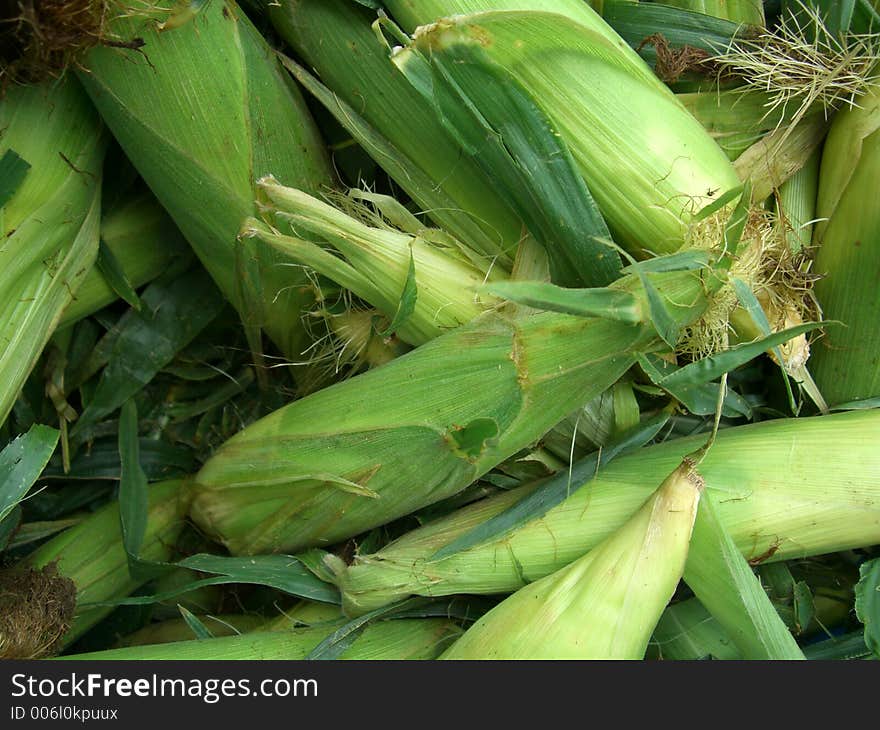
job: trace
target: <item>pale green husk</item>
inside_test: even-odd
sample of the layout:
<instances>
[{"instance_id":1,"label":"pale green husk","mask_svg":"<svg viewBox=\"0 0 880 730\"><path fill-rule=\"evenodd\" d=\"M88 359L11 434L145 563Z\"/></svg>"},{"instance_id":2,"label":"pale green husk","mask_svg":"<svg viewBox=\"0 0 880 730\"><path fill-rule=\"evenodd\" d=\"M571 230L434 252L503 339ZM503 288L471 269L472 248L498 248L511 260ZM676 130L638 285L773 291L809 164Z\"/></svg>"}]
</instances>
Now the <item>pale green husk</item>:
<instances>
[{"instance_id":1,"label":"pale green husk","mask_svg":"<svg viewBox=\"0 0 880 730\"><path fill-rule=\"evenodd\" d=\"M255 182L270 173L285 183L316 192L333 180L323 144L300 94L283 72L273 52L235 2L224 0L201 4L196 13L158 30L156 7L174 7L172 0L142 2L146 9L153 9L154 19L136 11L113 22L111 30L122 42L141 37L145 44L140 50L100 46L88 52L79 75L98 110L135 167L172 218L226 297L235 304L249 328L262 327L285 354L295 360L306 340L299 315L312 295L302 268L280 265L284 259L266 247L248 253L256 262L236 254L238 232L243 219L255 213Z\"/></svg>"},{"instance_id":2,"label":"pale green husk","mask_svg":"<svg viewBox=\"0 0 880 730\"><path fill-rule=\"evenodd\" d=\"M5 420L24 382L96 258L99 240L101 167L107 140L99 120L77 81L70 74L58 82L28 87L10 87L0 102L0 158L11 150L30 166L20 185L0 211L0 384L0 424Z\"/></svg>"}]
</instances>

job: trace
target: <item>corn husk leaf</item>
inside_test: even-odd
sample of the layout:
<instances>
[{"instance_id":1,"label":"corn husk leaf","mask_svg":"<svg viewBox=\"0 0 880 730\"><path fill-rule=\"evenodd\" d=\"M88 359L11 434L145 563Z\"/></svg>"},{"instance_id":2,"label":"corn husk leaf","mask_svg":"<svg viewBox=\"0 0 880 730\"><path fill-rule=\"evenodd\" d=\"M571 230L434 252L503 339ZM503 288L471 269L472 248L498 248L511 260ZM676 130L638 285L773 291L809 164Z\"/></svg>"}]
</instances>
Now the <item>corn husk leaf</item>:
<instances>
[{"instance_id":1,"label":"corn husk leaf","mask_svg":"<svg viewBox=\"0 0 880 730\"><path fill-rule=\"evenodd\" d=\"M101 172L106 140L97 116L74 78L68 76L54 84L10 88L0 103L0 156L5 168L3 203L0 212L0 258L4 263L0 272L0 344L0 424L5 420L25 381L97 255Z\"/></svg>"},{"instance_id":2,"label":"corn husk leaf","mask_svg":"<svg viewBox=\"0 0 880 730\"><path fill-rule=\"evenodd\" d=\"M744 659L777 660L804 659L803 653L777 612L751 568L719 518L710 492L700 504L684 574L685 581L697 597L728 634L740 650Z\"/></svg>"}]
</instances>

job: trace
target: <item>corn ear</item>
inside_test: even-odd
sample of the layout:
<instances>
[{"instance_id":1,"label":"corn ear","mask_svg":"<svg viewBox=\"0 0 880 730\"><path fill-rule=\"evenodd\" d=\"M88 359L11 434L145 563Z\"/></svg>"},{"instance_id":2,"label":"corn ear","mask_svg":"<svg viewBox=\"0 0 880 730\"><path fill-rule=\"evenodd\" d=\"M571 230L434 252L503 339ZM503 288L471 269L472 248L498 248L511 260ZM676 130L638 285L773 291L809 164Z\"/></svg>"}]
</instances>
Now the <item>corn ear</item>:
<instances>
[{"instance_id":1,"label":"corn ear","mask_svg":"<svg viewBox=\"0 0 880 730\"><path fill-rule=\"evenodd\" d=\"M373 225L360 221L344 212L301 191L279 185L273 180L262 180L259 191L267 200L263 211L275 219L277 226L288 225L295 236L278 233L255 221L246 222L242 235L254 237L343 286L385 314L390 325L404 342L419 345L474 318L498 302L493 298L479 295L478 289L485 283L499 277L492 274L492 262L466 257L463 246L438 231L423 230L413 236L376 221ZM320 241L336 250L335 254L298 236Z\"/></svg>"},{"instance_id":2,"label":"corn ear","mask_svg":"<svg viewBox=\"0 0 880 730\"><path fill-rule=\"evenodd\" d=\"M783 419L723 429L699 468L707 489L717 505L718 516L745 557L753 564L849 549L880 542L880 456L875 443L880 434L880 411L860 411L813 418ZM431 556L457 538L518 502L533 487L523 487L476 503L405 535L376 553L357 556L350 567L327 560L343 593L346 613L360 614L409 595L439 596L460 593L488 594L510 592L568 565L606 538L636 510L653 488L658 473L670 472L683 456L702 446L704 435L668 441L613 460L588 485L573 489L570 497L542 517L504 536L436 560Z\"/></svg>"},{"instance_id":3,"label":"corn ear","mask_svg":"<svg viewBox=\"0 0 880 730\"><path fill-rule=\"evenodd\" d=\"M301 627L286 631L254 632L243 635L130 647L65 656L60 658L73 660L302 660L336 629L345 624L344 620L335 624ZM460 633L460 629L452 622L445 619L397 619L372 623L339 658L351 660L434 660Z\"/></svg>"},{"instance_id":4,"label":"corn ear","mask_svg":"<svg viewBox=\"0 0 880 730\"><path fill-rule=\"evenodd\" d=\"M454 16L419 29L411 45L394 53L395 63L416 83L426 84L433 77L432 96L444 112L450 111L443 101L444 88L437 80L444 74L461 86L469 79L482 78L480 96L469 92L469 100L488 117L501 101L486 79L501 74L507 79L504 89L515 83L540 107L570 151L575 164L618 243L638 255L675 252L683 245L689 220L704 207L737 188L740 183L729 160L708 133L640 59L585 3L579 3L582 23L551 12L525 11L484 12L468 16ZM436 18L426 18L419 3L420 20L427 22ZM428 78L425 67L426 58L434 75ZM634 148L640 152L630 155L620 151Z\"/></svg>"},{"instance_id":5,"label":"corn ear","mask_svg":"<svg viewBox=\"0 0 880 730\"><path fill-rule=\"evenodd\" d=\"M643 659L651 634L681 579L703 484L691 461L687 458L628 521L584 556L564 568L521 589L484 615L443 655L444 659Z\"/></svg>"},{"instance_id":6,"label":"corn ear","mask_svg":"<svg viewBox=\"0 0 880 730\"><path fill-rule=\"evenodd\" d=\"M101 167L107 140L97 116L75 78L69 75L56 84L9 88L0 102L0 156L4 172L0 184L5 198L0 201L0 383L0 425L5 420L23 384L97 256L99 231ZM19 168L16 174L7 164Z\"/></svg>"},{"instance_id":7,"label":"corn ear","mask_svg":"<svg viewBox=\"0 0 880 730\"><path fill-rule=\"evenodd\" d=\"M76 587L77 611L73 622L64 639L64 644L70 644L113 610L112 606L89 607L84 604L108 601L126 597L144 582L131 577L122 538L118 502L108 504L74 527L70 528L44 544L27 557L24 564L36 569L56 562L59 574L72 579ZM146 533L142 545L140 557L148 561L168 561L172 556L173 545L185 524L184 518L189 504L189 484L179 481L167 481L150 486Z\"/></svg>"},{"instance_id":8,"label":"corn ear","mask_svg":"<svg viewBox=\"0 0 880 730\"><path fill-rule=\"evenodd\" d=\"M518 319L502 312L491 312L427 343L382 367L316 392L258 421L228 440L196 475L197 491L191 514L197 525L236 554L287 551L336 542L455 494L512 454L536 441L566 415L613 384L634 363L636 351L658 347L658 338L649 322L629 324L609 319L544 313ZM662 275L658 280L681 316L695 319L705 305L704 282L691 272ZM389 394L378 402L375 393Z\"/></svg>"},{"instance_id":9,"label":"corn ear","mask_svg":"<svg viewBox=\"0 0 880 730\"><path fill-rule=\"evenodd\" d=\"M175 4L142 0L133 13L113 21L111 30L122 42L138 38L145 44L139 50L99 45L87 54L80 77L95 104L124 151L178 227L227 298L235 305L251 332L261 326L286 355L296 358L306 338L298 315L307 304L310 292L301 268L281 265L284 261L275 251L259 247L252 254L257 260L244 264L235 254L241 221L255 213L255 180L270 173L287 184L314 191L331 184L332 178L321 139L300 95L279 66L273 52L238 6L229 0L201 4L194 17L159 31L156 21L146 15ZM242 269L256 270L256 284L243 284Z\"/></svg>"},{"instance_id":10,"label":"corn ear","mask_svg":"<svg viewBox=\"0 0 880 730\"><path fill-rule=\"evenodd\" d=\"M841 323L829 326L824 337L814 344L811 371L817 386L831 405L880 396L880 342L877 325L880 314L880 299L877 295L877 278L880 273L880 210L875 202L880 184L880 86L875 86L859 102L859 106L843 110L836 115L822 152L814 241L818 247L812 271L823 278L816 282L815 291L825 319Z\"/></svg>"}]
</instances>

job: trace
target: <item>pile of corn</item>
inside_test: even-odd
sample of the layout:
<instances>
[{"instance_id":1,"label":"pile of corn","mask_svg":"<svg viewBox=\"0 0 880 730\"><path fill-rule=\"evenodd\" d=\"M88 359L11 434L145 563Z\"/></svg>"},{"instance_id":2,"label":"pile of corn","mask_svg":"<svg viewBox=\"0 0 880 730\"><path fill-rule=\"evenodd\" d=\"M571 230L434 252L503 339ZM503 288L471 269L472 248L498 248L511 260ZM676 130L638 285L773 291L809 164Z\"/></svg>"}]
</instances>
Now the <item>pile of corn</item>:
<instances>
[{"instance_id":1,"label":"pile of corn","mask_svg":"<svg viewBox=\"0 0 880 730\"><path fill-rule=\"evenodd\" d=\"M0 22L0 657L115 659L787 659L880 657L880 199L880 2L821 0L669 0L668 4L622 0L250 0L27 0Z\"/></svg>"}]
</instances>

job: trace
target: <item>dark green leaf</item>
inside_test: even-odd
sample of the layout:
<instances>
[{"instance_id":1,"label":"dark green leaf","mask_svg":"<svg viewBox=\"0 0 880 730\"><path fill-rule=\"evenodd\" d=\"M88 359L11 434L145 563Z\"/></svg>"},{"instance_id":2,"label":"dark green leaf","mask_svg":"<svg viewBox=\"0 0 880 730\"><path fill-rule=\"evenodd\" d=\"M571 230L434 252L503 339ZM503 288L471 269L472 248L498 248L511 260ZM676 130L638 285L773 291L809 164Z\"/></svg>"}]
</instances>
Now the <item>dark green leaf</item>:
<instances>
[{"instance_id":1,"label":"dark green leaf","mask_svg":"<svg viewBox=\"0 0 880 730\"><path fill-rule=\"evenodd\" d=\"M62 467L60 455L53 457L42 476L45 480L119 480L121 476L121 464L117 438L101 438L91 443L88 450L83 449L72 459L70 471L65 474ZM148 481L152 482L167 479L186 476L197 470L198 466L191 449L164 441L141 437L138 441L140 463Z\"/></svg>"},{"instance_id":2,"label":"dark green leaf","mask_svg":"<svg viewBox=\"0 0 880 730\"><path fill-rule=\"evenodd\" d=\"M79 523L82 519L74 517L73 518L51 521L45 521L27 522L21 525L14 535L9 545L10 548L15 548L48 538L62 531Z\"/></svg>"},{"instance_id":3,"label":"dark green leaf","mask_svg":"<svg viewBox=\"0 0 880 730\"><path fill-rule=\"evenodd\" d=\"M197 639L210 639L215 637L201 620L186 608L178 603L178 608L184 620L193 632Z\"/></svg>"},{"instance_id":4,"label":"dark green leaf","mask_svg":"<svg viewBox=\"0 0 880 730\"><path fill-rule=\"evenodd\" d=\"M114 601L98 602L89 605L144 605L168 600L204 586L235 584L246 584L266 586L290 595L321 602L338 604L342 601L336 587L320 580L296 557L284 555L271 555L244 557L229 557L205 554L198 554L177 562L176 566L201 572L219 574L214 577L198 579L163 593L126 598Z\"/></svg>"},{"instance_id":5,"label":"dark green leaf","mask_svg":"<svg viewBox=\"0 0 880 730\"><path fill-rule=\"evenodd\" d=\"M831 411L860 410L877 408L880 407L880 396L877 397L869 398L843 403L830 408Z\"/></svg>"},{"instance_id":6,"label":"dark green leaf","mask_svg":"<svg viewBox=\"0 0 880 730\"><path fill-rule=\"evenodd\" d=\"M168 569L140 560L140 550L146 533L149 507L148 502L148 482L140 464L139 451L137 410L133 400L123 403L119 424L119 449L121 469L119 492L119 503L121 530L129 565L129 571L134 578L148 578Z\"/></svg>"},{"instance_id":7,"label":"dark green leaf","mask_svg":"<svg viewBox=\"0 0 880 730\"><path fill-rule=\"evenodd\" d=\"M762 307L750 287L743 281L734 277L730 278L740 304L750 317L762 335L767 336L771 334L770 324ZM794 413L798 410L788 377L783 365L784 361L780 348L775 346L772 351L779 365L789 399L790 407Z\"/></svg>"},{"instance_id":8,"label":"dark green leaf","mask_svg":"<svg viewBox=\"0 0 880 730\"><path fill-rule=\"evenodd\" d=\"M728 203L741 196L743 190L743 186L738 186L730 190L720 196L710 204L703 208L693 217L694 221L700 221L705 219L725 207Z\"/></svg>"},{"instance_id":9,"label":"dark green leaf","mask_svg":"<svg viewBox=\"0 0 880 730\"><path fill-rule=\"evenodd\" d=\"M22 512L20 505L16 505L7 515L4 519L0 520L0 553L10 547L14 536L21 522Z\"/></svg>"},{"instance_id":10,"label":"dark green leaf","mask_svg":"<svg viewBox=\"0 0 880 730\"><path fill-rule=\"evenodd\" d=\"M880 557L864 562L860 567L860 578L855 589L855 610L858 618L864 626L864 642L876 657L880 658Z\"/></svg>"},{"instance_id":11,"label":"dark green leaf","mask_svg":"<svg viewBox=\"0 0 880 730\"><path fill-rule=\"evenodd\" d=\"M134 288L128 279L121 264L104 240L100 239L96 264L106 282L114 292L136 310L140 312L141 302Z\"/></svg>"},{"instance_id":12,"label":"dark green leaf","mask_svg":"<svg viewBox=\"0 0 880 730\"><path fill-rule=\"evenodd\" d=\"M204 269L196 268L171 281L157 280L150 285L141 297L143 308L141 312L129 311L120 322L107 365L102 373L94 395L72 431L73 436L112 413L145 385L183 349L223 308L224 300Z\"/></svg>"},{"instance_id":13,"label":"dark green leaf","mask_svg":"<svg viewBox=\"0 0 880 730\"><path fill-rule=\"evenodd\" d=\"M369 612L350 621L335 631L316 646L305 659L309 660L334 660L339 658L357 639L371 622L388 617L402 610L425 603L425 598L410 598L401 602L382 607Z\"/></svg>"},{"instance_id":14,"label":"dark green leaf","mask_svg":"<svg viewBox=\"0 0 880 730\"><path fill-rule=\"evenodd\" d=\"M0 158L0 207L4 206L13 196L23 181L31 167L29 163L17 154L14 150L10 148Z\"/></svg>"},{"instance_id":15,"label":"dark green leaf","mask_svg":"<svg viewBox=\"0 0 880 730\"><path fill-rule=\"evenodd\" d=\"M49 460L58 442L59 430L35 423L26 433L15 438L0 453L0 523L6 518L18 503L23 500L28 491L38 478Z\"/></svg>"},{"instance_id":16,"label":"dark green leaf","mask_svg":"<svg viewBox=\"0 0 880 730\"><path fill-rule=\"evenodd\" d=\"M748 180L743 186L741 196L729 219L726 224L724 232L724 250L727 262L731 262L737 251L750 214L751 196L751 185Z\"/></svg>"},{"instance_id":17,"label":"dark green leaf","mask_svg":"<svg viewBox=\"0 0 880 730\"><path fill-rule=\"evenodd\" d=\"M668 386L666 380L670 374L677 371L678 367L654 354L640 355L638 361L643 370L653 383L660 385L664 390L685 406L691 414L705 416L714 414L717 408L719 383L675 384ZM744 417L751 418L752 410L748 402L737 393L728 387L725 392L722 415L729 418Z\"/></svg>"},{"instance_id":18,"label":"dark green leaf","mask_svg":"<svg viewBox=\"0 0 880 730\"><path fill-rule=\"evenodd\" d=\"M660 337L671 347L675 348L680 334L680 328L675 318L670 312L665 300L644 273L638 272L639 277L648 299L652 324Z\"/></svg>"},{"instance_id":19,"label":"dark green leaf","mask_svg":"<svg viewBox=\"0 0 880 730\"><path fill-rule=\"evenodd\" d=\"M815 606L813 596L809 586L804 581L800 581L794 584L793 597L793 614L797 632L801 633L805 631L812 621L815 615Z\"/></svg>"},{"instance_id":20,"label":"dark green leaf","mask_svg":"<svg viewBox=\"0 0 880 730\"><path fill-rule=\"evenodd\" d=\"M835 637L804 647L804 654L808 660L844 660L865 658L871 656L871 651L865 644L863 632L853 632L841 637Z\"/></svg>"},{"instance_id":21,"label":"dark green leaf","mask_svg":"<svg viewBox=\"0 0 880 730\"><path fill-rule=\"evenodd\" d=\"M548 283L524 281L509 281L490 284L485 289L492 295L534 308L586 317L599 317L629 323L637 323L643 320L637 298L627 292L606 288L584 289L567 289Z\"/></svg>"},{"instance_id":22,"label":"dark green leaf","mask_svg":"<svg viewBox=\"0 0 880 730\"><path fill-rule=\"evenodd\" d=\"M605 0L603 8L603 18L622 38L634 48L639 48L648 36L660 31L671 47L691 46L712 52L717 52L728 45L737 32L748 32L748 28L742 28L736 23L697 12L652 2L647 3L616 0ZM640 52L648 62L653 63L656 57L652 47L645 45Z\"/></svg>"},{"instance_id":23,"label":"dark green leaf","mask_svg":"<svg viewBox=\"0 0 880 730\"><path fill-rule=\"evenodd\" d=\"M548 479L515 504L444 546L430 557L431 561L440 560L479 544L497 540L525 524L541 517L568 497L573 491L588 485L600 469L620 453L641 447L656 436L669 419L669 414L665 412L626 432L607 444L602 450L584 458L573 465L570 471L561 471Z\"/></svg>"},{"instance_id":24,"label":"dark green leaf","mask_svg":"<svg viewBox=\"0 0 880 730\"><path fill-rule=\"evenodd\" d=\"M731 371L763 353L797 336L827 324L823 322L807 323L790 328L752 342L744 343L724 351L689 364L675 371L657 383L662 387L676 387L684 385L694 385L709 382Z\"/></svg>"}]
</instances>

